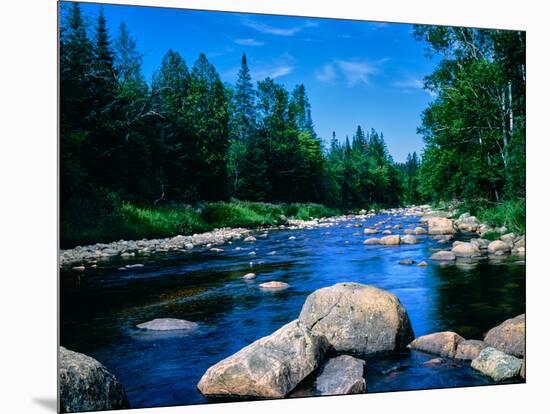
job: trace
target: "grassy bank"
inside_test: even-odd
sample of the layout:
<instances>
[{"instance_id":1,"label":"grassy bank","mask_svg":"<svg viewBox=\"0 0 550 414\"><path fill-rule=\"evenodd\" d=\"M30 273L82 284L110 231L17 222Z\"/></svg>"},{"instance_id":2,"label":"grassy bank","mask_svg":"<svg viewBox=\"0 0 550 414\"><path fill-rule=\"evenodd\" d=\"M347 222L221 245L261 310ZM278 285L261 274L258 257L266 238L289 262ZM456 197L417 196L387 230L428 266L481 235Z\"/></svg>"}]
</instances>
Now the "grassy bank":
<instances>
[{"instance_id":1,"label":"grassy bank","mask_svg":"<svg viewBox=\"0 0 550 414\"><path fill-rule=\"evenodd\" d=\"M61 234L61 244L64 249L78 245L91 244L99 242L109 242L121 239L134 239L170 237L180 234L184 235L203 232L222 227L243 227L252 228L270 225L284 224L289 219L306 219L333 216L341 213L336 209L331 209L319 204L307 203L277 204L235 201L204 203L196 206L182 205L167 207L139 207L129 203L122 203L116 206L114 211L107 216L99 219L92 224L88 222L86 226L80 226L69 223L62 223Z\"/></svg>"},{"instance_id":2,"label":"grassy bank","mask_svg":"<svg viewBox=\"0 0 550 414\"><path fill-rule=\"evenodd\" d=\"M456 217L465 212L475 215L480 221L494 227L498 227L505 226L508 230L517 234L525 234L526 230L526 208L525 199L517 199L498 203L494 203L483 200L478 200L467 202L455 202L445 205L439 204L438 207L445 208L456 208ZM499 233L488 234L486 238L498 237Z\"/></svg>"}]
</instances>

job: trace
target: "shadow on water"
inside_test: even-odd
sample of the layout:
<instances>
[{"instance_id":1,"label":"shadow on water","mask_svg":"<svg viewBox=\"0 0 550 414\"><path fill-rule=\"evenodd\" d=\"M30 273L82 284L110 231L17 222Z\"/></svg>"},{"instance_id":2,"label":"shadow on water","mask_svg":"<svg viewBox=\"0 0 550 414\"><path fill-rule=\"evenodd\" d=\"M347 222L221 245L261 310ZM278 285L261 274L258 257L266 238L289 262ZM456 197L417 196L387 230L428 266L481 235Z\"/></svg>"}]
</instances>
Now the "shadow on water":
<instances>
[{"instance_id":1,"label":"shadow on water","mask_svg":"<svg viewBox=\"0 0 550 414\"><path fill-rule=\"evenodd\" d=\"M117 376L125 388L133 408L207 402L196 389L196 384L208 367L297 317L308 294L317 289L346 281L371 284L396 294L407 309L416 336L442 330L453 330L468 338L480 338L487 329L525 310L525 267L504 262L499 264L486 261L472 266L441 266L433 262L427 267L399 265L401 259L428 260L434 250L449 247L450 243L439 245L428 236L420 236L418 244L389 247L363 245L363 228L347 227L353 221L328 228L273 231L266 238L258 237L255 243L236 242L222 246L225 251L217 253L196 249L191 252L172 252L124 260L99 261L97 269L87 269L82 275L63 268L61 275L61 345L95 357ZM418 353L367 359L367 383L369 392L488 384L490 380L478 374L464 364L427 368L421 364L431 357ZM135 324L162 317L180 318L198 323L198 329L185 333L145 333L136 329ZM418 219L410 217L387 217L391 225L398 223L404 226L397 233L418 226ZM262 291L257 285L272 280L287 282L291 288L279 291ZM250 271L258 275L253 281L243 281L242 276ZM126 264L139 264L144 267L121 270ZM362 224L366 226L381 220L379 215Z\"/></svg>"}]
</instances>

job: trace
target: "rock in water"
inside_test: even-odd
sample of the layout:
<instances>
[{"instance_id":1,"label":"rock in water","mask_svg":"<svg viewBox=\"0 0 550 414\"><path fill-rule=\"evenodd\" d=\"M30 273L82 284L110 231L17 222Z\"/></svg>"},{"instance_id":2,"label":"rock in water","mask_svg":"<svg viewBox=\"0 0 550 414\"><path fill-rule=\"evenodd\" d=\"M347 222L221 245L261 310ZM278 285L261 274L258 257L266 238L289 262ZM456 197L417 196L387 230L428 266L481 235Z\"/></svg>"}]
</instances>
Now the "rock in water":
<instances>
[{"instance_id":1,"label":"rock in water","mask_svg":"<svg viewBox=\"0 0 550 414\"><path fill-rule=\"evenodd\" d=\"M405 236L401 238L401 243L408 244L416 244L417 242L417 238L411 235L405 235Z\"/></svg>"},{"instance_id":2,"label":"rock in water","mask_svg":"<svg viewBox=\"0 0 550 414\"><path fill-rule=\"evenodd\" d=\"M464 340L458 344L456 351L455 358L457 359L472 360L478 357L480 352L488 346L483 341L477 340Z\"/></svg>"},{"instance_id":3,"label":"rock in water","mask_svg":"<svg viewBox=\"0 0 550 414\"><path fill-rule=\"evenodd\" d=\"M479 249L476 244L468 243L460 243L454 246L453 245L452 252L458 257L470 257L479 254Z\"/></svg>"},{"instance_id":4,"label":"rock in water","mask_svg":"<svg viewBox=\"0 0 550 414\"><path fill-rule=\"evenodd\" d=\"M366 391L366 383L363 376L365 363L363 360L346 355L342 355L337 357L329 359L324 365L315 382L317 391L321 395L337 395L362 393Z\"/></svg>"},{"instance_id":5,"label":"rock in water","mask_svg":"<svg viewBox=\"0 0 550 414\"><path fill-rule=\"evenodd\" d=\"M68 350L60 346L59 361L59 372L60 412L98 411L130 408L125 391L114 375L109 372L103 365L96 360L83 354Z\"/></svg>"},{"instance_id":6,"label":"rock in water","mask_svg":"<svg viewBox=\"0 0 550 414\"><path fill-rule=\"evenodd\" d=\"M399 264L404 265L411 265L415 263L415 261L411 259L403 259L399 261Z\"/></svg>"},{"instance_id":7,"label":"rock in water","mask_svg":"<svg viewBox=\"0 0 550 414\"><path fill-rule=\"evenodd\" d=\"M296 319L273 333L252 343L239 351L209 368L198 383L197 387L202 394L208 396L281 398L287 395L301 381L318 367L328 348L328 344L325 338L311 332L300 324Z\"/></svg>"},{"instance_id":8,"label":"rock in water","mask_svg":"<svg viewBox=\"0 0 550 414\"><path fill-rule=\"evenodd\" d=\"M509 244L503 241L499 240L495 240L490 243L489 244L487 248L489 253L493 254L499 252L507 253L510 252L511 248Z\"/></svg>"},{"instance_id":9,"label":"rock in water","mask_svg":"<svg viewBox=\"0 0 550 414\"><path fill-rule=\"evenodd\" d=\"M453 332L446 331L448 332L439 332L426 335L417 338L409 344L409 348L445 357L454 358L458 344L465 340L461 336Z\"/></svg>"},{"instance_id":10,"label":"rock in water","mask_svg":"<svg viewBox=\"0 0 550 414\"><path fill-rule=\"evenodd\" d=\"M256 274L254 273L248 273L246 274L242 277L242 278L246 280L250 280L255 278L256 276Z\"/></svg>"},{"instance_id":11,"label":"rock in water","mask_svg":"<svg viewBox=\"0 0 550 414\"><path fill-rule=\"evenodd\" d=\"M521 314L511 319L505 321L499 325L491 329L485 336L484 341L488 345L501 351L518 357L524 357L525 343L525 314Z\"/></svg>"},{"instance_id":12,"label":"rock in water","mask_svg":"<svg viewBox=\"0 0 550 414\"><path fill-rule=\"evenodd\" d=\"M441 251L434 253L430 258L431 260L440 261L453 261L457 258L456 257L454 253L449 251Z\"/></svg>"},{"instance_id":13,"label":"rock in water","mask_svg":"<svg viewBox=\"0 0 550 414\"><path fill-rule=\"evenodd\" d=\"M432 235L437 235L454 234L453 220L442 217L436 217L428 219L428 233Z\"/></svg>"},{"instance_id":14,"label":"rock in water","mask_svg":"<svg viewBox=\"0 0 550 414\"><path fill-rule=\"evenodd\" d=\"M491 377L495 381L499 381L515 377L520 373L522 362L522 360L491 347L487 347L481 351L478 357L471 362L471 367Z\"/></svg>"},{"instance_id":15,"label":"rock in water","mask_svg":"<svg viewBox=\"0 0 550 414\"><path fill-rule=\"evenodd\" d=\"M376 238L368 238L370 239L366 239L363 243L365 245L375 245L380 244L380 239Z\"/></svg>"},{"instance_id":16,"label":"rock in water","mask_svg":"<svg viewBox=\"0 0 550 414\"><path fill-rule=\"evenodd\" d=\"M271 282L266 282L259 285L260 288L268 290L274 290L285 289L289 287L289 284L288 284L284 282L274 281L269 281Z\"/></svg>"},{"instance_id":17,"label":"rock in water","mask_svg":"<svg viewBox=\"0 0 550 414\"><path fill-rule=\"evenodd\" d=\"M366 235L377 234L379 230L370 228L365 228L364 230L364 234Z\"/></svg>"},{"instance_id":18,"label":"rock in water","mask_svg":"<svg viewBox=\"0 0 550 414\"><path fill-rule=\"evenodd\" d=\"M414 230L414 234L417 235L422 235L428 233L428 231L422 227L416 227Z\"/></svg>"},{"instance_id":19,"label":"rock in water","mask_svg":"<svg viewBox=\"0 0 550 414\"><path fill-rule=\"evenodd\" d=\"M396 296L386 291L372 286L355 283L341 283L317 290L308 296L304 304L299 317L300 323L317 335L324 335L337 352L347 352L364 355L404 348L414 337L408 314Z\"/></svg>"},{"instance_id":20,"label":"rock in water","mask_svg":"<svg viewBox=\"0 0 550 414\"><path fill-rule=\"evenodd\" d=\"M381 238L380 240L380 244L385 245L399 245L401 241L401 239L399 235L389 235L391 236L386 236Z\"/></svg>"},{"instance_id":21,"label":"rock in water","mask_svg":"<svg viewBox=\"0 0 550 414\"><path fill-rule=\"evenodd\" d=\"M158 331L177 330L191 330L197 328L198 324L194 322L187 321L187 320L168 318L159 318L143 323L137 325L137 328L141 329Z\"/></svg>"}]
</instances>

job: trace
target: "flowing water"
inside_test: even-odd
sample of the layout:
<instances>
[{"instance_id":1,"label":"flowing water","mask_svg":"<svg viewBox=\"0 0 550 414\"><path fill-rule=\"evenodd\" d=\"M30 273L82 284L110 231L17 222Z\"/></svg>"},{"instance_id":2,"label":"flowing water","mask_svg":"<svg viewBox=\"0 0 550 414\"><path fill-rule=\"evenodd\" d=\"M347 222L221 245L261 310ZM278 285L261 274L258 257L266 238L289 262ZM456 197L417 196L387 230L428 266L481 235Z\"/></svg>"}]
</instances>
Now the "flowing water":
<instances>
[{"instance_id":1,"label":"flowing water","mask_svg":"<svg viewBox=\"0 0 550 414\"><path fill-rule=\"evenodd\" d=\"M358 218L327 228L270 231L264 239L258 231L256 243L235 242L221 246L225 251L217 253L197 248L190 252L159 253L147 257L101 261L96 268L78 274L66 268L61 270L61 345L96 358L115 374L126 390L132 407L143 407L203 403L208 401L196 390L196 385L207 368L259 338L269 334L297 317L307 296L316 289L347 281L374 285L397 295L407 310L416 336L443 330L452 330L469 339L482 339L484 332L503 321L525 311L525 265L511 258L500 262L485 261L475 264L440 265L428 259L434 250L450 246L437 244L430 236L418 236L418 244L394 246L364 245L363 229L350 226L360 222ZM433 367L422 365L433 356L417 352L367 358L366 377L368 392L493 384L491 380L470 369L469 364L454 361ZM164 317L185 319L199 323L199 328L191 332L151 332L135 329L136 324ZM403 224L403 229L417 227L419 218L379 215L362 222L365 227L387 218L388 225ZM287 282L291 287L281 291L262 291L257 285L272 280ZM397 264L401 259L426 260L430 266L424 267ZM249 272L257 273L257 278L249 283L240 277ZM144 267L121 270L122 265L140 263Z\"/></svg>"}]
</instances>

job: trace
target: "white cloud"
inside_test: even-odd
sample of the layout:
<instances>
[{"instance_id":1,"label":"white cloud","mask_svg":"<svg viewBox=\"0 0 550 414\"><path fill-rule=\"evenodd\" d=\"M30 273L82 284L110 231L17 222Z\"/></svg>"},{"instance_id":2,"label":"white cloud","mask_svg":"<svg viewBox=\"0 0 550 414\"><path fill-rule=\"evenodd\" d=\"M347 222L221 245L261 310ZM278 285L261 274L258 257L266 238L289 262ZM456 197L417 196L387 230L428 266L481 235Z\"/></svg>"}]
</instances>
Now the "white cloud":
<instances>
[{"instance_id":1,"label":"white cloud","mask_svg":"<svg viewBox=\"0 0 550 414\"><path fill-rule=\"evenodd\" d=\"M337 74L333 64L331 63L327 63L320 69L315 72L315 75L316 79L322 82L331 83L335 81L338 75Z\"/></svg>"},{"instance_id":2,"label":"white cloud","mask_svg":"<svg viewBox=\"0 0 550 414\"><path fill-rule=\"evenodd\" d=\"M284 66L284 65L273 69L270 75L268 76L274 79L287 75L293 72L294 71L294 67L290 66Z\"/></svg>"},{"instance_id":3,"label":"white cloud","mask_svg":"<svg viewBox=\"0 0 550 414\"><path fill-rule=\"evenodd\" d=\"M424 81L420 79L412 78L406 78L408 79L399 80L392 83L392 86L402 90L402 92L407 93L411 93L417 91L422 91L428 93L431 97L436 96L436 94L432 91L424 89Z\"/></svg>"},{"instance_id":4,"label":"white cloud","mask_svg":"<svg viewBox=\"0 0 550 414\"><path fill-rule=\"evenodd\" d=\"M318 22L311 21L307 21L300 25L285 28L281 27L277 27L266 24L250 19L244 20L244 25L261 33L274 35L279 36L292 36L300 32L306 28L311 28L320 26Z\"/></svg>"},{"instance_id":5,"label":"white cloud","mask_svg":"<svg viewBox=\"0 0 550 414\"><path fill-rule=\"evenodd\" d=\"M377 67L371 63L366 61L352 60L336 60L336 64L345 78L349 87L352 87L358 84L368 84L370 76L377 72Z\"/></svg>"},{"instance_id":6,"label":"white cloud","mask_svg":"<svg viewBox=\"0 0 550 414\"><path fill-rule=\"evenodd\" d=\"M252 38L242 38L240 39L234 39L234 42L240 45L247 46L263 46L264 44L265 43Z\"/></svg>"}]
</instances>

